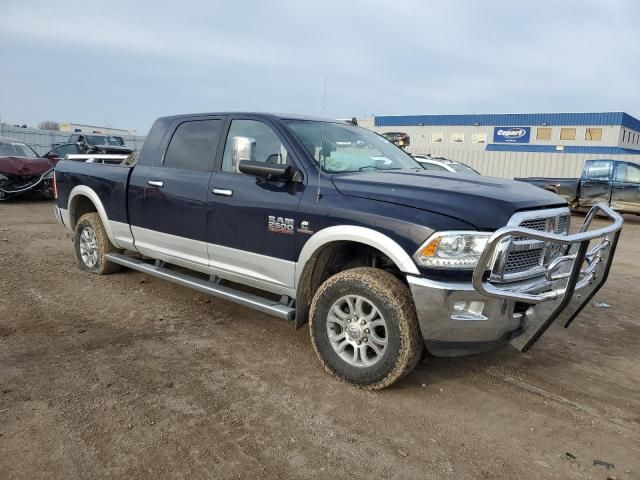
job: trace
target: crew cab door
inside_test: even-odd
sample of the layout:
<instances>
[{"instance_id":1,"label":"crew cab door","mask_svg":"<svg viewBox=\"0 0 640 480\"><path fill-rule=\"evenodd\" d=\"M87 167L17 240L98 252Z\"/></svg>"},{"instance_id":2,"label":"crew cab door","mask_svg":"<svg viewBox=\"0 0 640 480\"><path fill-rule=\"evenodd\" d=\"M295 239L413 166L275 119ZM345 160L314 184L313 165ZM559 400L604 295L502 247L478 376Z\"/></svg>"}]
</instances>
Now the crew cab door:
<instances>
[{"instance_id":1,"label":"crew cab door","mask_svg":"<svg viewBox=\"0 0 640 480\"><path fill-rule=\"evenodd\" d=\"M288 164L295 163L290 147L274 125L252 118L233 117L229 122L220 164L212 176L209 186L207 240L211 268L217 275L272 292L291 295L293 289L296 259L295 244L296 227L300 224L297 213L305 184L266 180L238 172L233 163L233 137L247 137L255 141L254 160L269 163Z\"/></svg>"},{"instance_id":2,"label":"crew cab door","mask_svg":"<svg viewBox=\"0 0 640 480\"><path fill-rule=\"evenodd\" d=\"M608 160L595 160L586 162L582 178L580 182L579 195L579 207L590 207L602 202L609 204L611 196L612 173L612 161Z\"/></svg>"},{"instance_id":3,"label":"crew cab door","mask_svg":"<svg viewBox=\"0 0 640 480\"><path fill-rule=\"evenodd\" d=\"M640 168L635 164L624 162L618 162L616 165L612 187L611 206L616 210L632 213L640 213Z\"/></svg>"},{"instance_id":4,"label":"crew cab door","mask_svg":"<svg viewBox=\"0 0 640 480\"><path fill-rule=\"evenodd\" d=\"M205 117L196 119L179 119L170 128L170 137L161 157L148 168L137 166L130 182L130 210L131 228L136 247L141 253L173 263L202 271L207 271L209 262L206 241L207 207L209 182L224 121L224 117ZM144 195L138 195L141 188Z\"/></svg>"}]
</instances>

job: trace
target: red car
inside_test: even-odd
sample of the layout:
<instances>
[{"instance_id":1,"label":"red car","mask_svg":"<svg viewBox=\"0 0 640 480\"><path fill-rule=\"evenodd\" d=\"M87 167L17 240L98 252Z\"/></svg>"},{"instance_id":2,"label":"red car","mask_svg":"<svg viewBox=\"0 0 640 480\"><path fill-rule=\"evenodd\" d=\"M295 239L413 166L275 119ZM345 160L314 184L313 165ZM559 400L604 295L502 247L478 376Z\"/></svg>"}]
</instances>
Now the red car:
<instances>
[{"instance_id":1,"label":"red car","mask_svg":"<svg viewBox=\"0 0 640 480\"><path fill-rule=\"evenodd\" d=\"M0 201L19 196L48 199L54 197L53 184L53 171L56 160L40 157L31 147L15 139L0 137Z\"/></svg>"}]
</instances>

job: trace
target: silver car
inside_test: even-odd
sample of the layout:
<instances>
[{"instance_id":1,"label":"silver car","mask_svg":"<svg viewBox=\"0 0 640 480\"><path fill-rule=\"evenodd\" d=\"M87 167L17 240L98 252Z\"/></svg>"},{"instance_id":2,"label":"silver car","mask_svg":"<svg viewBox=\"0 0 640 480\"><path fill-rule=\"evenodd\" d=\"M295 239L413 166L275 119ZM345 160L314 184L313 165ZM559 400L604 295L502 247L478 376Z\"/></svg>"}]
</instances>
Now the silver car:
<instances>
[{"instance_id":1,"label":"silver car","mask_svg":"<svg viewBox=\"0 0 640 480\"><path fill-rule=\"evenodd\" d=\"M477 171L465 164L447 159L443 157L432 156L423 154L413 154L412 157L419 162L424 169L434 171L442 171L475 175L481 175Z\"/></svg>"}]
</instances>

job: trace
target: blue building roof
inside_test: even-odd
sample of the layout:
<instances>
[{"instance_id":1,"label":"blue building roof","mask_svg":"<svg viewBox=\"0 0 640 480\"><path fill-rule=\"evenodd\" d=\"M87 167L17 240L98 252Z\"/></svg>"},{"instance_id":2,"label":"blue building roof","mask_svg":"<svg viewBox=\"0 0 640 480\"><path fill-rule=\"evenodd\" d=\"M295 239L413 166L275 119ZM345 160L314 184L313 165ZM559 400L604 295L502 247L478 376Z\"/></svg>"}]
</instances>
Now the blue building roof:
<instances>
[{"instance_id":1,"label":"blue building roof","mask_svg":"<svg viewBox=\"0 0 640 480\"><path fill-rule=\"evenodd\" d=\"M562 150L557 150L555 145L518 144L495 143L491 144L486 144L485 151L499 151L522 152L547 153L563 153L567 154L571 153L590 154L613 155L640 155L640 150L619 147L599 146L577 146L565 145Z\"/></svg>"},{"instance_id":2,"label":"blue building roof","mask_svg":"<svg viewBox=\"0 0 640 480\"><path fill-rule=\"evenodd\" d=\"M607 125L619 125L633 130L640 131L640 120L623 112L595 112L591 113L548 113L526 114L473 114L451 115L415 115L377 116L373 119L375 127L416 126L471 126L475 125L488 126L501 126L506 125L519 126L540 125L561 126L588 125L592 126Z\"/></svg>"}]
</instances>

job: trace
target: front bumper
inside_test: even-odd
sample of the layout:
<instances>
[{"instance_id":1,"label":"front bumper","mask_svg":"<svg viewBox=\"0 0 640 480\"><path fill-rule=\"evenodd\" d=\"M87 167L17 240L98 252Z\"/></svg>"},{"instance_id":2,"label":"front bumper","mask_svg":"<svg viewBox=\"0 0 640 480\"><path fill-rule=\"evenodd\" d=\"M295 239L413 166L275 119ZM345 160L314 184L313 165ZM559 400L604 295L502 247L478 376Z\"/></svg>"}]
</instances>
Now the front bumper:
<instances>
[{"instance_id":1,"label":"front bumper","mask_svg":"<svg viewBox=\"0 0 640 480\"><path fill-rule=\"evenodd\" d=\"M622 217L605 205L596 205L587 215L579 233L568 235L553 234L519 227L505 227L495 232L489 240L474 272L472 282L440 282L421 277L408 276L407 280L413 297L422 334L430 353L439 356L456 356L494 349L509 342L521 351L526 351L535 343L551 324L559 318L568 326L604 283L608 275L623 222ZM491 282L487 272L491 270L502 244L514 236L548 242L562 246L564 254L549 264L544 276L524 281L500 284ZM595 214L605 214L612 221L607 227L588 231Z\"/></svg>"},{"instance_id":2,"label":"front bumper","mask_svg":"<svg viewBox=\"0 0 640 480\"><path fill-rule=\"evenodd\" d=\"M40 198L49 199L54 197L51 174L53 170L50 170L41 174L34 179L24 184L14 184L11 186L0 186L0 200L6 200L21 196L35 198Z\"/></svg>"}]
</instances>

